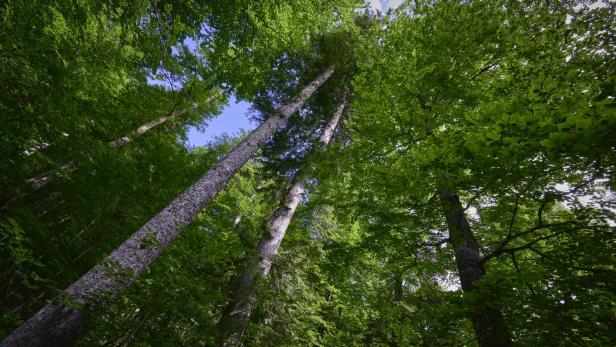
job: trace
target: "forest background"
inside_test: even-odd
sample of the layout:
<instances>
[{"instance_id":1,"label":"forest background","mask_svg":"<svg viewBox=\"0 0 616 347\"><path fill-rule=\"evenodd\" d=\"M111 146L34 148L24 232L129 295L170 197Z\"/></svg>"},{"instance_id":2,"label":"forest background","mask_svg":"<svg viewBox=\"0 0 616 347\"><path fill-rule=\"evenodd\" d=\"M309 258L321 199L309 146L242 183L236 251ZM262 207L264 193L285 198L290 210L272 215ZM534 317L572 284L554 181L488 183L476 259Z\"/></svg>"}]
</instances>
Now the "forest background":
<instances>
[{"instance_id":1,"label":"forest background","mask_svg":"<svg viewBox=\"0 0 616 347\"><path fill-rule=\"evenodd\" d=\"M188 345L305 346L610 346L616 343L615 257L616 80L616 2L507 0L362 2L353 0L167 1L152 0L68 1L10 0L0 5L0 326L0 346L81 345L122 346ZM250 106L245 131L213 137L203 146L189 146L197 131L204 132L232 99Z\"/></svg>"}]
</instances>

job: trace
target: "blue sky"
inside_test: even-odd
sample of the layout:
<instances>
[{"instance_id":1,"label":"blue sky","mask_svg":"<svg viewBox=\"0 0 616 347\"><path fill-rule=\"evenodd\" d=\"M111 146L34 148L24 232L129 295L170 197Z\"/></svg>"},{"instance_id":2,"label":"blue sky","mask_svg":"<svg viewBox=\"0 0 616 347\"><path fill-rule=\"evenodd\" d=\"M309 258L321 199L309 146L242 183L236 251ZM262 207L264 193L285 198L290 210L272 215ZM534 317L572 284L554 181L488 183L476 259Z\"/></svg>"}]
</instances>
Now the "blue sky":
<instances>
[{"instance_id":1,"label":"blue sky","mask_svg":"<svg viewBox=\"0 0 616 347\"><path fill-rule=\"evenodd\" d=\"M228 104L219 116L208 121L207 127L203 133L193 127L188 130L188 146L200 146L207 145L212 139L225 133L232 135L239 133L242 130L252 130L258 126L250 121L248 115L250 104L244 101L237 101L234 96L231 96ZM396 8L401 4L402 0L367 0L367 2L372 9L385 12L390 8ZM147 79L150 84L155 84L170 88L169 82ZM197 43L189 38L185 42L190 50L195 51L197 47ZM177 88L182 86L173 86Z\"/></svg>"},{"instance_id":2,"label":"blue sky","mask_svg":"<svg viewBox=\"0 0 616 347\"><path fill-rule=\"evenodd\" d=\"M224 108L220 115L207 121L205 132L200 132L196 127L190 127L187 133L188 141L187 146L203 146L208 144L212 139L225 133L232 135L239 133L242 130L252 130L258 126L249 120L249 113L250 103L243 101L238 101L232 94L229 98L229 102ZM166 81L161 81L148 78L148 84L153 85L159 85L172 90L171 84ZM175 88L179 88L177 85Z\"/></svg>"},{"instance_id":3,"label":"blue sky","mask_svg":"<svg viewBox=\"0 0 616 347\"><path fill-rule=\"evenodd\" d=\"M225 133L231 135L237 134L242 130L252 130L258 126L249 120L249 113L250 103L243 101L238 101L232 94L229 98L229 102L220 115L207 121L205 132L201 132L194 127L188 128L188 146L203 146L208 144L212 139ZM148 78L148 84L162 86L168 89L178 89L182 86L174 86L168 81L161 81ZM191 38L186 38L184 42L193 53L197 53L198 44Z\"/></svg>"},{"instance_id":4,"label":"blue sky","mask_svg":"<svg viewBox=\"0 0 616 347\"><path fill-rule=\"evenodd\" d=\"M249 121L248 112L251 105L244 101L237 101L234 96L231 96L228 104L219 116L208 121L207 127L203 133L199 132L196 128L190 128L188 134L188 144L191 146L201 146L205 145L214 138L225 133L232 135L238 133L241 129L246 130L253 130L257 125Z\"/></svg>"}]
</instances>

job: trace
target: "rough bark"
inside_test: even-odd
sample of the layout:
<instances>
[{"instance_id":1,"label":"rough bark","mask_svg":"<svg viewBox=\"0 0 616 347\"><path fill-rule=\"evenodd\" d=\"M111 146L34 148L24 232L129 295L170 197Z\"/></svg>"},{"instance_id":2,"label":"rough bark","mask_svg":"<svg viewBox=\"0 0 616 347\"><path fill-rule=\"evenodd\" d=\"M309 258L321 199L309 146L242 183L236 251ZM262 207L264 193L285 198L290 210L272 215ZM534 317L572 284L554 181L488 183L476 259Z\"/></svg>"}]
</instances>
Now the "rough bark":
<instances>
[{"instance_id":1,"label":"rough bark","mask_svg":"<svg viewBox=\"0 0 616 347\"><path fill-rule=\"evenodd\" d=\"M174 111L166 115L160 116L153 120L142 125L130 133L116 140L109 142L108 145L114 149L118 149L142 135L153 128L165 123L170 120L182 115L190 111L197 110L198 104L194 103L188 108ZM57 170L50 170L27 180L34 189L39 189L52 182ZM72 162L64 163L59 170L69 173L77 171L78 167ZM220 96L220 94L215 94L208 97L205 101L206 104Z\"/></svg>"},{"instance_id":2,"label":"rough bark","mask_svg":"<svg viewBox=\"0 0 616 347\"><path fill-rule=\"evenodd\" d=\"M181 229L191 223L203 208L226 184L233 175L268 141L279 127L302 106L305 101L333 74L333 69L329 68L303 89L298 97L292 102L280 108L252 132L227 155L196 182L119 246L104 260L67 288L65 292L72 303L85 304L100 297L104 294L112 297L125 288L151 264L158 256L179 234ZM0 343L0 347L11 346L60 346L68 344L83 329L85 321L82 313L66 304L66 300L55 300L44 307Z\"/></svg>"},{"instance_id":3,"label":"rough bark","mask_svg":"<svg viewBox=\"0 0 616 347\"><path fill-rule=\"evenodd\" d=\"M266 223L266 229L256 249L253 257L244 270L239 287L223 313L219 325L224 341L223 346L238 346L258 297L253 291L255 282L258 278L266 278L269 274L272 263L278 254L278 250L295 211L301 199L301 196L310 177L308 173L299 171L294 178L290 187L278 208L271 214ZM316 150L323 150L329 143L347 103L343 101L338 107L333 116L323 129Z\"/></svg>"},{"instance_id":4,"label":"rough bark","mask_svg":"<svg viewBox=\"0 0 616 347\"><path fill-rule=\"evenodd\" d=\"M486 272L481 261L479 247L466 217L458 195L454 192L446 191L439 193L442 206L448 225L450 242L454 249L455 259L463 291L468 294L476 289L474 282L485 276ZM470 314L471 319L477 338L480 347L501 347L512 346L511 336L506 326L502 313L498 307L490 304L488 300L478 299L478 304Z\"/></svg>"}]
</instances>

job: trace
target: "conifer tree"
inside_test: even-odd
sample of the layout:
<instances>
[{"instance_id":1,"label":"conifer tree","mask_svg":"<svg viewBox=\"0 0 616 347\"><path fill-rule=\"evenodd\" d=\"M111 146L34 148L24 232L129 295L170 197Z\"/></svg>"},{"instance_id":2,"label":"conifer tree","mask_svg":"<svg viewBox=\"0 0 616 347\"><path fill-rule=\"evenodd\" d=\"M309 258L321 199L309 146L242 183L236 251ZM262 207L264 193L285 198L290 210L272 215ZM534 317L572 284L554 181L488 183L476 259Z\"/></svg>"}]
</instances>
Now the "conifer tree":
<instances>
[{"instance_id":1,"label":"conifer tree","mask_svg":"<svg viewBox=\"0 0 616 347\"><path fill-rule=\"evenodd\" d=\"M267 278L273 262L278 254L278 250L300 201L306 185L310 178L309 173L301 169L295 175L288 190L280 204L268 218L265 224L265 230L254 253L253 259L250 260L243 272L239 286L227 306L219 324L223 333L224 346L235 346L239 344L248 320L249 320L257 298L254 288L257 280ZM332 117L322 129L316 147L320 150L324 150L329 143L336 129L347 102L343 100L337 108Z\"/></svg>"},{"instance_id":2,"label":"conifer tree","mask_svg":"<svg viewBox=\"0 0 616 347\"><path fill-rule=\"evenodd\" d=\"M45 306L1 343L7 346L26 343L37 345L70 341L84 326L84 315L73 305L82 305L93 299L102 295L114 295L131 283L135 276L139 276L178 235L181 229L191 223L207 203L223 188L229 180L271 137L278 128L301 107L304 102L334 73L333 69L328 68L307 85L292 102L280 108L249 135L226 156L195 183L111 253L107 259L92 269L66 289L67 297L60 297Z\"/></svg>"},{"instance_id":3,"label":"conifer tree","mask_svg":"<svg viewBox=\"0 0 616 347\"><path fill-rule=\"evenodd\" d=\"M197 103L193 103L189 108L173 111L166 115L160 116L140 126L135 130L128 134L108 143L111 148L118 149L140 136L144 134L153 128L184 114L191 110L196 111L199 105ZM28 179L28 181L34 189L38 189L48 184L52 181L54 175L54 171L49 171ZM76 171L78 168L71 162L61 165L60 170L68 173ZM204 103L207 104L220 95L218 93L207 97Z\"/></svg>"}]
</instances>

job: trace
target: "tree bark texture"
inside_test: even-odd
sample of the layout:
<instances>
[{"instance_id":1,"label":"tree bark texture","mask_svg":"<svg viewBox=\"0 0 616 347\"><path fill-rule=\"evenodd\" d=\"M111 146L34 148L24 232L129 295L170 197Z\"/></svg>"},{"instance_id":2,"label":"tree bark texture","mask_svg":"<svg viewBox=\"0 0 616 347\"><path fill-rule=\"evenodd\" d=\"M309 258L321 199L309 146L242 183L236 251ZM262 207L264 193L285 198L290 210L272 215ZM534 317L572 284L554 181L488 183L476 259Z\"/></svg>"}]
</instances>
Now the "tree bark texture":
<instances>
[{"instance_id":1,"label":"tree bark texture","mask_svg":"<svg viewBox=\"0 0 616 347\"><path fill-rule=\"evenodd\" d=\"M237 171L270 139L278 128L293 114L297 111L310 96L333 74L333 69L328 68L301 91L298 97L292 102L279 108L276 112L263 122L227 155L196 182L113 251L108 257L85 274L65 290L67 298L63 300L57 299L44 307L2 341L0 346L60 346L68 344L83 328L85 324L84 315L72 305L68 305L66 301L81 305L99 298L104 294L112 297L126 287L150 265L159 255L179 234L181 229L191 223L207 203L211 201Z\"/></svg>"},{"instance_id":2,"label":"tree bark texture","mask_svg":"<svg viewBox=\"0 0 616 347\"><path fill-rule=\"evenodd\" d=\"M166 115L160 116L153 120L142 125L130 133L116 140L109 142L108 145L114 149L118 149L142 135L153 128L165 123L170 120L182 115L189 111L197 110L198 104L194 103L188 108L174 111ZM57 170L50 170L27 180L34 189L39 189L52 182ZM78 168L73 162L64 163L60 168L61 170L67 173L77 172ZM208 97L205 101L206 104L220 96L218 93Z\"/></svg>"},{"instance_id":3,"label":"tree bark texture","mask_svg":"<svg viewBox=\"0 0 616 347\"><path fill-rule=\"evenodd\" d=\"M465 216L458 194L450 191L440 192L440 198L442 206L448 225L450 242L454 249L455 259L463 291L469 293L475 291L474 281L484 277L486 273L480 258L479 247L468 221ZM489 300L478 300L478 306L474 308L470 315L477 338L480 347L503 347L512 346L511 337L499 307L490 305Z\"/></svg>"},{"instance_id":4,"label":"tree bark texture","mask_svg":"<svg viewBox=\"0 0 616 347\"><path fill-rule=\"evenodd\" d=\"M299 171L295 176L290 187L278 208L271 214L266 223L266 229L256 249L253 257L244 270L239 286L223 313L219 325L224 341L223 346L238 346L257 300L254 290L255 281L259 278L266 278L269 274L272 263L278 254L278 250L295 211L301 199L301 196L310 177L307 173ZM329 143L346 105L344 100L337 108L336 112L323 129L319 139L317 150L324 150Z\"/></svg>"}]
</instances>

